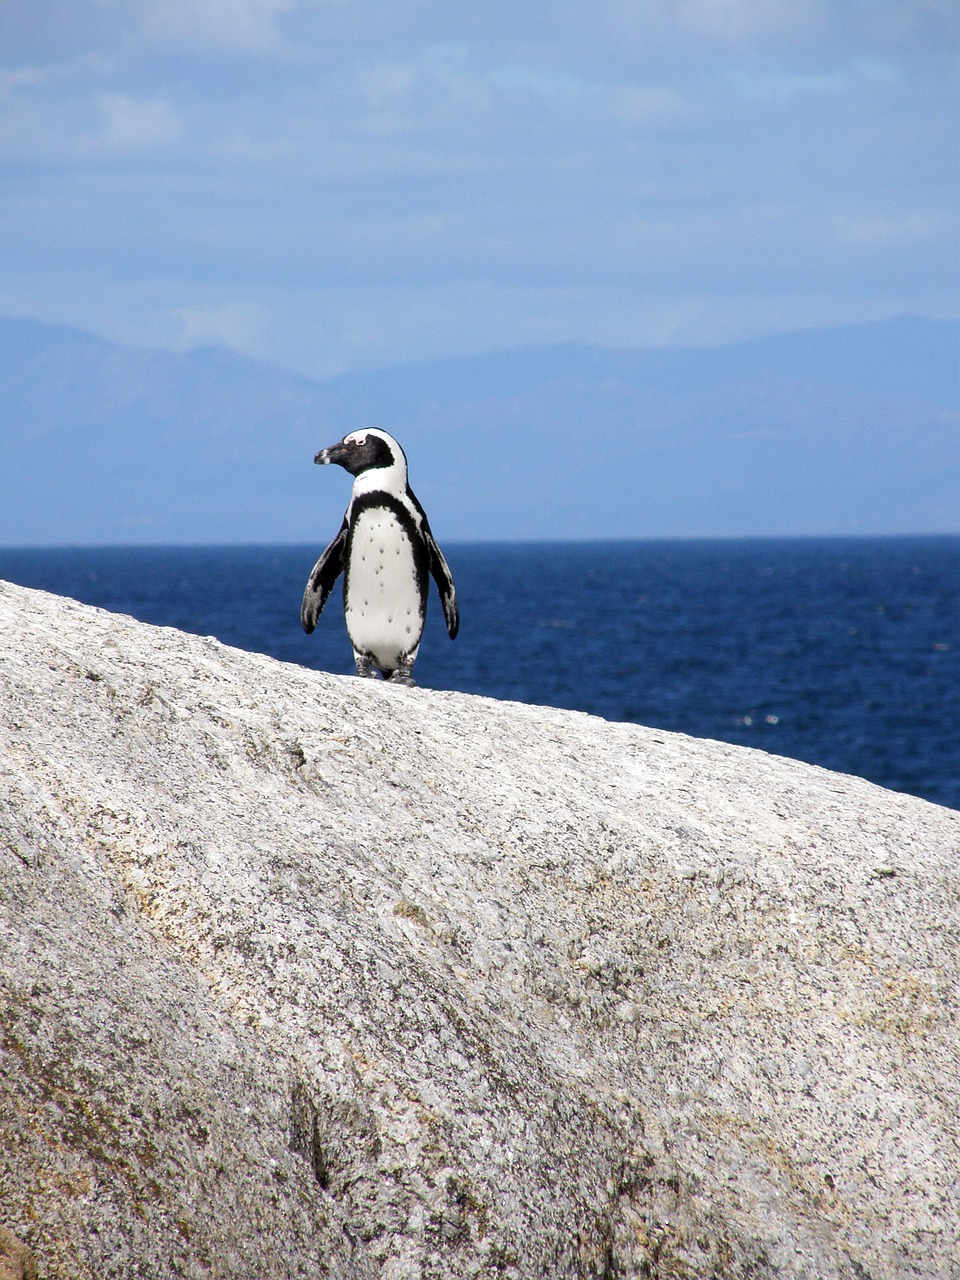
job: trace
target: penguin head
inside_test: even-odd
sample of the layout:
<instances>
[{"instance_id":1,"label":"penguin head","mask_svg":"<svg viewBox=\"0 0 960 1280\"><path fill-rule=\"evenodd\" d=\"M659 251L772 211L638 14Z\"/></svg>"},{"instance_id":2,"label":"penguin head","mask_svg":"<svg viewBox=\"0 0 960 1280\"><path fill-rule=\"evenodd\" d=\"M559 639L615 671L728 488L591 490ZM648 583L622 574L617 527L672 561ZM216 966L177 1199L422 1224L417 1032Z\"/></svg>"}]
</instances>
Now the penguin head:
<instances>
[{"instance_id":1,"label":"penguin head","mask_svg":"<svg viewBox=\"0 0 960 1280\"><path fill-rule=\"evenodd\" d=\"M314 462L318 464L338 464L355 477L369 471L377 471L382 473L395 472L398 478L406 479L406 459L400 444L387 433L375 428L363 428L347 434L339 443L321 450L315 455Z\"/></svg>"}]
</instances>

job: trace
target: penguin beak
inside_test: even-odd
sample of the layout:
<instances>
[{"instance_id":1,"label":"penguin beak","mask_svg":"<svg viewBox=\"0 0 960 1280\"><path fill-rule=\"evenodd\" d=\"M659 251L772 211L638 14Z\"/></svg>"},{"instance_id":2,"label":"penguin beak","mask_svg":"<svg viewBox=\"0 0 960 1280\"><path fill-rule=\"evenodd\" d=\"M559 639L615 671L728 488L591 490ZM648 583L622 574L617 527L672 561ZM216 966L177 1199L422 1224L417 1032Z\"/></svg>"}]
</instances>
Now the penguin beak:
<instances>
[{"instance_id":1,"label":"penguin beak","mask_svg":"<svg viewBox=\"0 0 960 1280\"><path fill-rule=\"evenodd\" d=\"M347 437L336 444L321 450L315 455L314 462L318 464L337 464L355 476L371 465L388 465L378 459L376 446L380 445L381 452L387 448L378 441L371 442L369 438L358 440ZM392 461L392 455L386 450L388 461Z\"/></svg>"},{"instance_id":2,"label":"penguin beak","mask_svg":"<svg viewBox=\"0 0 960 1280\"><path fill-rule=\"evenodd\" d=\"M322 449L314 456L314 464L342 464L345 458L346 451L341 441L341 443Z\"/></svg>"}]
</instances>

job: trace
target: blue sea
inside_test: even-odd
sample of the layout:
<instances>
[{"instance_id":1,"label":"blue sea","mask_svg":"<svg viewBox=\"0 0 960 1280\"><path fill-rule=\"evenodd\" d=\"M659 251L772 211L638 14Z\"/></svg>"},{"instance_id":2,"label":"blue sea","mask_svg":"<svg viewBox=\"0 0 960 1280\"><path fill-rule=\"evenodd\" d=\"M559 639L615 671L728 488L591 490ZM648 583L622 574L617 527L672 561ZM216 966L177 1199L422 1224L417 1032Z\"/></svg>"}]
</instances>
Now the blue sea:
<instances>
[{"instance_id":1,"label":"blue sea","mask_svg":"<svg viewBox=\"0 0 960 1280\"><path fill-rule=\"evenodd\" d=\"M434 594L415 675L419 685L586 711L600 716L756 747L844 772L960 809L960 536L910 538L445 545L461 604L461 635L451 644ZM299 629L301 588L322 545L264 546L0 550L0 578L66 595L153 623L173 626L313 668L350 674L352 662L337 591L311 638Z\"/></svg>"}]
</instances>

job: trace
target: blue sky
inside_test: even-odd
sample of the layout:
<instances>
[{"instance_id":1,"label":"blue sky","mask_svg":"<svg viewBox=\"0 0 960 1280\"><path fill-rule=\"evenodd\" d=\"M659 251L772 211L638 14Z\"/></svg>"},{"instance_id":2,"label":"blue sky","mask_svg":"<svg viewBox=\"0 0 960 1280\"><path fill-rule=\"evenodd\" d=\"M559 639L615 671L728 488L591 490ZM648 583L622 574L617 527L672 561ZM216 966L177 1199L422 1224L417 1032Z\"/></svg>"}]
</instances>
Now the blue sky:
<instances>
[{"instance_id":1,"label":"blue sky","mask_svg":"<svg viewBox=\"0 0 960 1280\"><path fill-rule=\"evenodd\" d=\"M420 0L3 0L0 10L0 312L75 324L121 342L181 349L216 343L314 375L516 345L574 340L619 346L718 342L798 327L884 318L904 311L943 317L960 312L960 6L953 0L509 0L470 6Z\"/></svg>"}]
</instances>

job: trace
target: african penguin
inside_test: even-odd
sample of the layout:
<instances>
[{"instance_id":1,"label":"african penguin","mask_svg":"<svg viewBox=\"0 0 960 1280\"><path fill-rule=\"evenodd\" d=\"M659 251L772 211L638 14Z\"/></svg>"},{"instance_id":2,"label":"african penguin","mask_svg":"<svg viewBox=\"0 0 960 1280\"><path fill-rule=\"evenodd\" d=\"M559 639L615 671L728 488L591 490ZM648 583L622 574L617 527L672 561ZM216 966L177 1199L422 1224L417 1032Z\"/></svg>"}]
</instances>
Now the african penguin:
<instances>
[{"instance_id":1,"label":"african penguin","mask_svg":"<svg viewBox=\"0 0 960 1280\"><path fill-rule=\"evenodd\" d=\"M340 530L312 568L303 596L300 616L304 632L310 634L339 575L344 574L344 609L347 632L353 648L357 675L374 677L377 670L390 682L413 685L412 668L418 651L426 613L428 574L432 574L438 589L448 633L452 640L458 633L459 613L453 581L446 562L432 534L425 513L408 484L406 458L398 442L382 430L367 428L348 433L342 441L315 454L315 464L337 463L355 477L351 496Z\"/></svg>"}]
</instances>

